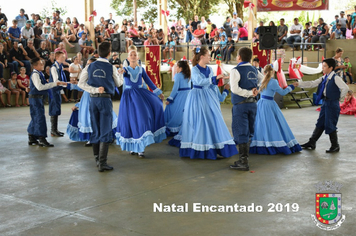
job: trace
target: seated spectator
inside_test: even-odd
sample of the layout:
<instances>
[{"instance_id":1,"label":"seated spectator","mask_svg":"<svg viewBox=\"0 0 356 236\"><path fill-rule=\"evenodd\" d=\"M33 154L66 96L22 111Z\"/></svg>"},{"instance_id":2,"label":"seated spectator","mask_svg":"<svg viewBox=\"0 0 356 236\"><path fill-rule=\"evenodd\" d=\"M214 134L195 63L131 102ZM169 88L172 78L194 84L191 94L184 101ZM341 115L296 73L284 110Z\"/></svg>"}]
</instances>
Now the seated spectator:
<instances>
[{"instance_id":1,"label":"seated spectator","mask_svg":"<svg viewBox=\"0 0 356 236\"><path fill-rule=\"evenodd\" d=\"M210 31L208 43L210 45L215 41L215 37L218 37L219 40L219 31L214 23L213 25L212 23L211 29L212 27L211 33Z\"/></svg>"},{"instance_id":2,"label":"seated spectator","mask_svg":"<svg viewBox=\"0 0 356 236\"><path fill-rule=\"evenodd\" d=\"M14 72L15 70L17 75L19 70L18 71L19 66L22 67L26 67L26 74L29 75L30 75L31 71L31 66L29 61L25 59L25 56L27 56L27 53L24 48L22 44L20 44L16 41L13 42L13 47L10 51L10 57L14 66Z\"/></svg>"},{"instance_id":3,"label":"seated spectator","mask_svg":"<svg viewBox=\"0 0 356 236\"><path fill-rule=\"evenodd\" d=\"M118 54L117 52L113 52L112 54L112 58L109 60L110 64L114 65L116 68L120 68L122 64L121 60L119 59Z\"/></svg>"},{"instance_id":4,"label":"seated spectator","mask_svg":"<svg viewBox=\"0 0 356 236\"><path fill-rule=\"evenodd\" d=\"M150 46L154 45L153 41L152 40L152 35L148 35L147 40L144 41L144 46Z\"/></svg>"},{"instance_id":5,"label":"seated spectator","mask_svg":"<svg viewBox=\"0 0 356 236\"><path fill-rule=\"evenodd\" d=\"M55 59L55 54L54 52L50 52L49 57L50 58L46 61L45 66L46 67L50 67L48 68L52 67L53 63L54 65Z\"/></svg>"},{"instance_id":6,"label":"seated spectator","mask_svg":"<svg viewBox=\"0 0 356 236\"><path fill-rule=\"evenodd\" d=\"M226 21L223 25L224 29L226 33L226 36L232 35L231 31L232 33L231 23L231 19L228 15L228 17L226 17Z\"/></svg>"},{"instance_id":7,"label":"seated spectator","mask_svg":"<svg viewBox=\"0 0 356 236\"><path fill-rule=\"evenodd\" d=\"M353 33L353 29L351 23L352 19L350 14L347 15L346 31L346 39L352 39L354 38Z\"/></svg>"},{"instance_id":8,"label":"seated spectator","mask_svg":"<svg viewBox=\"0 0 356 236\"><path fill-rule=\"evenodd\" d=\"M14 20L12 21L13 25L12 27L9 27L8 31L10 39L13 43L15 41L18 42L22 42L22 44L25 40L21 38L21 32L20 28L17 27L17 20Z\"/></svg>"},{"instance_id":9,"label":"seated spectator","mask_svg":"<svg viewBox=\"0 0 356 236\"><path fill-rule=\"evenodd\" d=\"M108 27L105 32L105 36L104 39L110 41L111 41L111 34L115 34L113 33L115 32L113 28L113 24L111 22L110 24L109 22Z\"/></svg>"},{"instance_id":10,"label":"seated spectator","mask_svg":"<svg viewBox=\"0 0 356 236\"><path fill-rule=\"evenodd\" d=\"M44 22L43 27L52 27L50 20L50 18L48 17L45 18L45 24Z\"/></svg>"},{"instance_id":11,"label":"seated spectator","mask_svg":"<svg viewBox=\"0 0 356 236\"><path fill-rule=\"evenodd\" d=\"M74 42L74 43L78 41L76 34L76 31L73 24L69 24L71 25L68 25L68 29L66 33L66 39L70 42Z\"/></svg>"},{"instance_id":12,"label":"seated spectator","mask_svg":"<svg viewBox=\"0 0 356 236\"><path fill-rule=\"evenodd\" d=\"M236 42L240 41L239 40L244 41L248 40L248 33L246 29L244 28L242 24L239 24L238 27L238 39Z\"/></svg>"},{"instance_id":13,"label":"seated spectator","mask_svg":"<svg viewBox=\"0 0 356 236\"><path fill-rule=\"evenodd\" d=\"M298 21L298 18L294 18L294 23L290 28L290 35L287 39L288 46L289 45L292 49L290 50L293 50L293 46L294 47L298 49L301 46L294 46L293 44L294 42L298 43L301 42L301 38L302 26Z\"/></svg>"},{"instance_id":14,"label":"seated spectator","mask_svg":"<svg viewBox=\"0 0 356 236\"><path fill-rule=\"evenodd\" d=\"M169 50L169 55L171 59L172 57L172 53L173 53L175 49L175 44L176 46L175 42L171 36L168 36L168 41L166 43L165 49L163 51L163 59L167 58L166 57L166 54Z\"/></svg>"},{"instance_id":15,"label":"seated spectator","mask_svg":"<svg viewBox=\"0 0 356 236\"><path fill-rule=\"evenodd\" d=\"M273 27L276 26L274 22L275 21L270 21L269 24L269 26Z\"/></svg>"},{"instance_id":16,"label":"seated spectator","mask_svg":"<svg viewBox=\"0 0 356 236\"><path fill-rule=\"evenodd\" d=\"M185 28L186 34L186 38L185 42L189 42L193 39L192 32L191 23L192 25L192 20L189 20L189 22L186 26Z\"/></svg>"},{"instance_id":17,"label":"seated spectator","mask_svg":"<svg viewBox=\"0 0 356 236\"><path fill-rule=\"evenodd\" d=\"M210 19L207 19L207 22L205 32L205 37L208 42L209 40L209 34L211 33L212 29L212 23Z\"/></svg>"},{"instance_id":18,"label":"seated spectator","mask_svg":"<svg viewBox=\"0 0 356 236\"><path fill-rule=\"evenodd\" d=\"M16 107L20 107L19 102L19 97L21 93L23 100L23 106L28 106L25 103L26 98L25 96L25 92L19 88L17 81L17 73L13 72L12 71L10 79L8 81L8 87L11 92L11 94L15 94L15 99Z\"/></svg>"},{"instance_id":19,"label":"seated spectator","mask_svg":"<svg viewBox=\"0 0 356 236\"><path fill-rule=\"evenodd\" d=\"M9 90L5 87L4 87L3 83L7 81L3 78L0 78L0 100L2 104L3 107L11 107L10 100L11 102L11 91ZM3 102L2 94L5 93L7 97L7 101L6 106L4 100Z\"/></svg>"},{"instance_id":20,"label":"seated spectator","mask_svg":"<svg viewBox=\"0 0 356 236\"><path fill-rule=\"evenodd\" d=\"M28 39L27 46L26 45L25 49L27 53L27 56L25 56L26 59L30 61L32 59L38 57L40 57L39 53L36 50L34 46L34 41L31 37L31 39Z\"/></svg>"},{"instance_id":21,"label":"seated spectator","mask_svg":"<svg viewBox=\"0 0 356 236\"><path fill-rule=\"evenodd\" d=\"M87 34L83 33L81 39L79 39L78 43L81 48L81 52L84 58L86 59L90 56L88 55L94 52L94 48L92 46L92 41L87 39Z\"/></svg>"},{"instance_id":22,"label":"seated spectator","mask_svg":"<svg viewBox=\"0 0 356 236\"><path fill-rule=\"evenodd\" d=\"M228 35L228 40L226 45L225 48L224 50L223 48L223 59L221 60L226 61L226 64L228 64L231 59L231 55L233 51L234 52L235 49L234 44L235 42L233 40L231 34L229 37Z\"/></svg>"},{"instance_id":23,"label":"seated spectator","mask_svg":"<svg viewBox=\"0 0 356 236\"><path fill-rule=\"evenodd\" d=\"M132 23L131 23L129 31L128 29L129 35L134 45L142 45L143 43L139 38L139 34L134 27L134 24Z\"/></svg>"},{"instance_id":24,"label":"seated spectator","mask_svg":"<svg viewBox=\"0 0 356 236\"><path fill-rule=\"evenodd\" d=\"M1 27L0 34L2 38L3 42L4 50L6 52L8 52L11 47L11 42L9 34L7 31L7 27L6 25L2 25Z\"/></svg>"},{"instance_id":25,"label":"seated spectator","mask_svg":"<svg viewBox=\"0 0 356 236\"><path fill-rule=\"evenodd\" d=\"M50 66L46 66L45 68L44 75L47 82L49 82L50 74Z\"/></svg>"},{"instance_id":26,"label":"seated spectator","mask_svg":"<svg viewBox=\"0 0 356 236\"><path fill-rule=\"evenodd\" d=\"M305 24L305 29L303 30L302 37L302 43L309 43L311 39L310 35L311 29L309 28L310 26L310 24L308 23ZM301 45L301 50L302 48L303 47L305 48L303 49L308 49L309 47L309 45L305 44L306 45Z\"/></svg>"},{"instance_id":27,"label":"seated spectator","mask_svg":"<svg viewBox=\"0 0 356 236\"><path fill-rule=\"evenodd\" d=\"M98 45L102 42L104 41L104 37L101 33L100 25L96 25L95 30L94 28L95 38L95 45L97 49L98 47Z\"/></svg>"},{"instance_id":28,"label":"seated spectator","mask_svg":"<svg viewBox=\"0 0 356 236\"><path fill-rule=\"evenodd\" d=\"M339 16L337 15L335 15L335 21L334 21L330 23L331 29L331 34L336 30L336 26L338 22L339 24Z\"/></svg>"},{"instance_id":29,"label":"seated spectator","mask_svg":"<svg viewBox=\"0 0 356 236\"><path fill-rule=\"evenodd\" d=\"M280 21L280 25L277 27L278 35L279 48L283 48L283 46L287 39L288 27L283 23L285 22L284 18L281 18Z\"/></svg>"},{"instance_id":30,"label":"seated spectator","mask_svg":"<svg viewBox=\"0 0 356 236\"><path fill-rule=\"evenodd\" d=\"M265 22L261 21L260 20L259 25L254 31L254 39L255 37L254 42L259 42L259 38L260 32L259 31L259 27L261 27L265 24L263 23Z\"/></svg>"},{"instance_id":31,"label":"seated spectator","mask_svg":"<svg viewBox=\"0 0 356 236\"><path fill-rule=\"evenodd\" d=\"M157 34L157 38L159 45L163 45L164 43L164 37L165 37L164 33L162 29L158 29Z\"/></svg>"},{"instance_id":32,"label":"seated spectator","mask_svg":"<svg viewBox=\"0 0 356 236\"><path fill-rule=\"evenodd\" d=\"M221 52L219 51L220 43L218 36L216 36L215 35L214 40L212 43L211 58L213 58L215 60L217 55ZM214 58L213 56L214 54Z\"/></svg>"},{"instance_id":33,"label":"seated spectator","mask_svg":"<svg viewBox=\"0 0 356 236\"><path fill-rule=\"evenodd\" d=\"M238 40L238 35L239 29L236 21L234 21L232 27L232 36L233 40L239 41Z\"/></svg>"},{"instance_id":34,"label":"seated spectator","mask_svg":"<svg viewBox=\"0 0 356 236\"><path fill-rule=\"evenodd\" d=\"M344 38L343 33L341 29L341 25L342 24L338 23L337 22L336 29L331 35L330 37L331 41L333 38L334 40L339 39L345 39L345 36Z\"/></svg>"},{"instance_id":35,"label":"seated spectator","mask_svg":"<svg viewBox=\"0 0 356 236\"><path fill-rule=\"evenodd\" d=\"M48 36L48 40L50 44L51 51L54 51L58 46L60 42L56 40L58 39L55 38L55 28L51 28L51 32Z\"/></svg>"},{"instance_id":36,"label":"seated spectator","mask_svg":"<svg viewBox=\"0 0 356 236\"><path fill-rule=\"evenodd\" d=\"M76 47L68 41L64 32L62 28L61 27L62 23L59 21L57 21L55 30L54 31L54 37L57 42L63 42L67 44L68 44L71 48Z\"/></svg>"},{"instance_id":37,"label":"seated spectator","mask_svg":"<svg viewBox=\"0 0 356 236\"><path fill-rule=\"evenodd\" d=\"M223 34L219 39L220 43L220 46L218 54L221 54L219 55L223 56L223 53L226 48L227 42L226 35Z\"/></svg>"},{"instance_id":38,"label":"seated spectator","mask_svg":"<svg viewBox=\"0 0 356 236\"><path fill-rule=\"evenodd\" d=\"M77 56L74 56L72 59L73 62L71 63L69 67L70 79L70 83L73 84L78 84L80 73L82 72L82 68L80 64L79 65L79 60ZM75 102L78 102L83 92L82 91L78 91L78 89L74 89L72 90L73 94L73 98ZM78 96L79 94L79 98L78 100ZM83 37L84 33L82 36ZM70 97L69 95L68 97Z\"/></svg>"},{"instance_id":39,"label":"seated spectator","mask_svg":"<svg viewBox=\"0 0 356 236\"><path fill-rule=\"evenodd\" d=\"M121 28L121 33L124 33L125 34L126 48L126 52L128 51L128 47L133 44L133 43L130 37L129 38L129 34L127 30L127 26L123 24Z\"/></svg>"},{"instance_id":40,"label":"seated spectator","mask_svg":"<svg viewBox=\"0 0 356 236\"><path fill-rule=\"evenodd\" d=\"M0 79L3 79L3 71L5 68L9 68L10 69L10 73L14 71L14 67L12 63L8 62L8 59L6 53L2 50L4 50L4 48L3 44L0 43Z\"/></svg>"},{"instance_id":41,"label":"seated spectator","mask_svg":"<svg viewBox=\"0 0 356 236\"><path fill-rule=\"evenodd\" d=\"M330 36L328 32L329 32L329 29L327 25L324 21L323 18L320 18L318 19L319 25L317 26L317 30L316 35L312 37L311 42L312 43L316 43L319 41L324 44L326 43L326 41ZM319 45L318 47L313 47L315 48L319 48L319 50L323 50L323 45Z\"/></svg>"},{"instance_id":42,"label":"seated spectator","mask_svg":"<svg viewBox=\"0 0 356 236\"><path fill-rule=\"evenodd\" d=\"M76 36L77 32L78 28L79 30L79 25L80 25L76 17L73 17L72 22L72 24L74 28L75 32L73 30L73 32Z\"/></svg>"},{"instance_id":43,"label":"seated spectator","mask_svg":"<svg viewBox=\"0 0 356 236\"><path fill-rule=\"evenodd\" d=\"M178 38L179 38L178 42L184 42L184 26L182 25L182 21L180 18L177 23L176 30L176 31L178 34Z\"/></svg>"},{"instance_id":44,"label":"seated spectator","mask_svg":"<svg viewBox=\"0 0 356 236\"><path fill-rule=\"evenodd\" d=\"M194 38L200 40L201 44L205 44L205 38L204 40L205 33L206 32L202 29L200 23L199 25L198 23L197 28L193 33L192 36L193 34Z\"/></svg>"},{"instance_id":45,"label":"seated spectator","mask_svg":"<svg viewBox=\"0 0 356 236\"><path fill-rule=\"evenodd\" d=\"M224 32L224 27L222 27L220 28L219 37L219 38L221 42L223 35L224 37L224 42L228 41L227 40L227 37L225 31Z\"/></svg>"},{"instance_id":46,"label":"seated spectator","mask_svg":"<svg viewBox=\"0 0 356 236\"><path fill-rule=\"evenodd\" d=\"M50 40L51 28L49 27L44 27L43 34L40 36L42 37L44 42L46 42L46 47L50 49L52 48L51 44L49 40Z\"/></svg>"},{"instance_id":47,"label":"seated spectator","mask_svg":"<svg viewBox=\"0 0 356 236\"><path fill-rule=\"evenodd\" d=\"M59 42L58 48L55 49L54 52L60 51L64 53L65 54L66 62L62 64L69 66L70 61L68 61L68 54L65 48L65 46L63 42L61 42L60 44Z\"/></svg>"},{"instance_id":48,"label":"seated spectator","mask_svg":"<svg viewBox=\"0 0 356 236\"><path fill-rule=\"evenodd\" d=\"M25 92L26 104L24 101L24 95L23 98L23 106L27 105L28 107L29 105L29 100L28 96L30 83L30 79L28 75L26 75L26 68L22 67L20 69L20 73L17 77L17 82L18 88Z\"/></svg>"},{"instance_id":49,"label":"seated spectator","mask_svg":"<svg viewBox=\"0 0 356 236\"><path fill-rule=\"evenodd\" d=\"M262 71L262 68L260 66L260 61L258 57L255 57L252 62L252 64L260 73L264 73Z\"/></svg>"},{"instance_id":50,"label":"seated spectator","mask_svg":"<svg viewBox=\"0 0 356 236\"><path fill-rule=\"evenodd\" d=\"M48 50L46 46L47 46L46 42L44 41L42 41L40 45L40 47L41 48L37 49L37 53L38 53L40 58L45 61L45 62L49 60L50 51Z\"/></svg>"},{"instance_id":51,"label":"seated spectator","mask_svg":"<svg viewBox=\"0 0 356 236\"><path fill-rule=\"evenodd\" d=\"M28 20L25 25L26 26L22 27L21 32L22 42L25 47L27 46L27 40L31 38L34 38L34 32L31 26L31 21Z\"/></svg>"},{"instance_id":52,"label":"seated spectator","mask_svg":"<svg viewBox=\"0 0 356 236\"><path fill-rule=\"evenodd\" d=\"M1 6L0 8L0 27L4 25L5 26L7 26L7 22L8 20L5 14L1 12Z\"/></svg>"},{"instance_id":53,"label":"seated spectator","mask_svg":"<svg viewBox=\"0 0 356 236\"><path fill-rule=\"evenodd\" d=\"M151 33L152 39L151 38L153 45L159 45L159 42L157 38L157 30L153 29L155 30L152 30L152 35Z\"/></svg>"},{"instance_id":54,"label":"seated spectator","mask_svg":"<svg viewBox=\"0 0 356 236\"><path fill-rule=\"evenodd\" d=\"M147 38L147 34L145 34L144 29L140 26L138 26L138 30L139 38L141 41L145 41Z\"/></svg>"},{"instance_id":55,"label":"seated spectator","mask_svg":"<svg viewBox=\"0 0 356 236\"><path fill-rule=\"evenodd\" d=\"M39 19L36 23L35 27L33 29L34 34L34 38L35 48L39 48L41 42L47 39L43 38L42 37L43 32L42 29L42 21L40 20Z\"/></svg>"},{"instance_id":56,"label":"seated spectator","mask_svg":"<svg viewBox=\"0 0 356 236\"><path fill-rule=\"evenodd\" d=\"M85 28L84 24L80 24L78 29L77 30L77 38L80 39L83 32L84 33L85 32Z\"/></svg>"},{"instance_id":57,"label":"seated spectator","mask_svg":"<svg viewBox=\"0 0 356 236\"><path fill-rule=\"evenodd\" d=\"M235 21L237 26L238 25L240 24L243 25L243 21L240 17L239 19L237 12L234 12L233 14L233 18L231 20L231 25L232 27Z\"/></svg>"},{"instance_id":58,"label":"seated spectator","mask_svg":"<svg viewBox=\"0 0 356 236\"><path fill-rule=\"evenodd\" d=\"M175 42L176 44L177 45L179 41L179 36L177 32L176 31L175 27L172 26L171 29L171 31L169 35L170 35Z\"/></svg>"},{"instance_id":59,"label":"seated spectator","mask_svg":"<svg viewBox=\"0 0 356 236\"><path fill-rule=\"evenodd\" d=\"M345 83L350 84L356 84L353 81L352 74L351 70L352 66L350 62L350 61L349 57L345 57L344 60L344 66L346 66L346 68L344 68L344 74L343 78ZM347 82L347 78L345 77L349 77L350 82L349 83Z\"/></svg>"}]
</instances>

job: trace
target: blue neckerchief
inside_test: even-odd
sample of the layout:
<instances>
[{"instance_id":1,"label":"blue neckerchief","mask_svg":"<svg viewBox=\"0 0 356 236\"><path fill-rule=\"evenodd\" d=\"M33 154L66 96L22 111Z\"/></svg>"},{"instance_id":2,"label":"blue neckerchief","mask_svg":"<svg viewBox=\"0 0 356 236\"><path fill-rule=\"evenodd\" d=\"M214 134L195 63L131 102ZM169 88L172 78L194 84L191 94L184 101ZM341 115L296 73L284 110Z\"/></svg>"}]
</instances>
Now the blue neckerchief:
<instances>
[{"instance_id":1,"label":"blue neckerchief","mask_svg":"<svg viewBox=\"0 0 356 236\"><path fill-rule=\"evenodd\" d=\"M242 62L238 63L237 67L238 66L249 63L250 62Z\"/></svg>"},{"instance_id":2,"label":"blue neckerchief","mask_svg":"<svg viewBox=\"0 0 356 236\"><path fill-rule=\"evenodd\" d=\"M329 74L327 75L326 75L324 79L321 83L321 85L319 89L315 103L315 104L319 104L319 103L323 96L323 94L325 87L327 79L330 74Z\"/></svg>"}]
</instances>

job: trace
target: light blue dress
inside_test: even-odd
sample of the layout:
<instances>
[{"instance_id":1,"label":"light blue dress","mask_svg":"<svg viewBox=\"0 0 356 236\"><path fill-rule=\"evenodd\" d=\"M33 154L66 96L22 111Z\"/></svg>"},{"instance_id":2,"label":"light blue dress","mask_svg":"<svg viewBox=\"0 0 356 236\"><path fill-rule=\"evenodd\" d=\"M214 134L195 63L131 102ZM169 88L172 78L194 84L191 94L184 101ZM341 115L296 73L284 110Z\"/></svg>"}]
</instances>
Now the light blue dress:
<instances>
[{"instance_id":1,"label":"light blue dress","mask_svg":"<svg viewBox=\"0 0 356 236\"><path fill-rule=\"evenodd\" d=\"M178 134L173 139L169 141L169 144L175 146L180 147L180 157L189 157L192 159L209 159L216 160L218 154L224 157L229 157L238 153L234 142L224 121L220 108L220 104L215 90L210 88L213 78L213 70L209 67L203 68L198 65L192 68L192 73L191 77L194 87L188 95L184 108L182 125Z\"/></svg>"},{"instance_id":2,"label":"light blue dress","mask_svg":"<svg viewBox=\"0 0 356 236\"><path fill-rule=\"evenodd\" d=\"M166 133L168 136L172 136L176 135L179 131L182 123L184 106L188 95L191 89L191 82L189 78L184 78L184 75L181 73L177 73L174 77L174 85L172 91L170 95L167 99L168 102L171 102L166 107L164 114L165 123L166 127Z\"/></svg>"},{"instance_id":3,"label":"light blue dress","mask_svg":"<svg viewBox=\"0 0 356 236\"><path fill-rule=\"evenodd\" d=\"M78 103L74 106L78 107L78 110L73 111L69 121L69 124L67 126L67 130L66 132L68 136L72 141L83 142L88 141L90 140L90 136L93 131L91 125L89 109L90 101L90 95L88 92L84 91L84 92L79 103ZM117 124L117 116L115 112L113 111L112 113L113 117L113 121L112 125L113 133L115 136Z\"/></svg>"},{"instance_id":4,"label":"light blue dress","mask_svg":"<svg viewBox=\"0 0 356 236\"><path fill-rule=\"evenodd\" d=\"M219 103L223 102L226 98L228 96L229 92L227 89L224 89L222 93L220 93L219 87L217 85L211 84L210 87L215 93L216 95L216 97Z\"/></svg>"},{"instance_id":5,"label":"light blue dress","mask_svg":"<svg viewBox=\"0 0 356 236\"><path fill-rule=\"evenodd\" d=\"M164 121L163 102L157 97L163 92L154 85L143 68L139 66L133 68L129 66L124 68L125 70L124 76L125 86L120 104L116 136L117 144L120 145L123 151L130 151L139 153L144 151L146 146L148 146L154 143L161 143L166 137L166 129ZM147 84L154 92L147 90L145 84Z\"/></svg>"},{"instance_id":6,"label":"light blue dress","mask_svg":"<svg viewBox=\"0 0 356 236\"><path fill-rule=\"evenodd\" d=\"M266 89L262 90L261 97L257 104L257 112L255 122L255 132L252 138L252 141L250 145L250 153L257 154L273 155L276 154L283 153L288 155L295 152L299 152L302 150L299 144L295 138L279 107L274 100L274 96L276 92L283 96L287 94L295 88L292 84L285 89L282 89L279 85L277 80L272 78L268 84Z\"/></svg>"}]
</instances>

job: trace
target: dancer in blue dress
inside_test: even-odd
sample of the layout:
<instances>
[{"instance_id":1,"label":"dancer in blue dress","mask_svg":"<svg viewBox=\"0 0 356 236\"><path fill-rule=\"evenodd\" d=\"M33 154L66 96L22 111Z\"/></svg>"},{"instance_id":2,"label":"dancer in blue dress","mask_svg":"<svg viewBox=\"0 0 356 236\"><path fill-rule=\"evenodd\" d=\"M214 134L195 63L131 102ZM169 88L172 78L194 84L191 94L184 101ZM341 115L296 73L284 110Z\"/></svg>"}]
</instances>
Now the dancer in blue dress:
<instances>
[{"instance_id":1,"label":"dancer in blue dress","mask_svg":"<svg viewBox=\"0 0 356 236\"><path fill-rule=\"evenodd\" d=\"M177 73L174 77L174 85L171 93L169 97L167 98L166 107L164 114L166 129L166 135L171 136L177 135L179 131L182 123L184 106L188 95L191 89L191 85L190 74L191 76L190 68L187 61L179 61L177 64Z\"/></svg>"},{"instance_id":2,"label":"dancer in blue dress","mask_svg":"<svg viewBox=\"0 0 356 236\"><path fill-rule=\"evenodd\" d=\"M138 56L135 50L128 51L129 66L123 69L119 69L119 73L123 73L125 84L120 104L116 137L118 146L119 144L122 150L128 151L132 154L138 154L140 158L144 158L144 151L146 146L155 143L159 143L166 138L163 108L162 100L165 98L161 90L155 86L141 66L138 66ZM153 93L142 86L144 85L143 80L153 91Z\"/></svg>"},{"instance_id":3,"label":"dancer in blue dress","mask_svg":"<svg viewBox=\"0 0 356 236\"><path fill-rule=\"evenodd\" d=\"M220 108L216 93L210 86L217 79L223 78L223 74L213 78L213 72L211 68L207 66L210 60L210 54L207 48L203 48L196 50L193 60L192 77L193 88L188 95L184 108L182 125L178 135L175 136L168 144L180 147L180 157L189 157L192 159L209 159L213 160L217 159L217 155L224 157L229 157L238 153L234 142L224 121Z\"/></svg>"},{"instance_id":4,"label":"dancer in blue dress","mask_svg":"<svg viewBox=\"0 0 356 236\"><path fill-rule=\"evenodd\" d=\"M250 147L250 153L257 154L273 155L282 153L287 155L293 153L302 151L301 147L295 138L277 104L274 100L274 96L276 92L283 96L287 94L293 90L295 86L291 85L284 89L280 87L277 80L273 78L274 71L271 65L266 65L264 69L265 76L260 87L261 97L257 104L257 111L255 121L255 130Z\"/></svg>"}]
</instances>

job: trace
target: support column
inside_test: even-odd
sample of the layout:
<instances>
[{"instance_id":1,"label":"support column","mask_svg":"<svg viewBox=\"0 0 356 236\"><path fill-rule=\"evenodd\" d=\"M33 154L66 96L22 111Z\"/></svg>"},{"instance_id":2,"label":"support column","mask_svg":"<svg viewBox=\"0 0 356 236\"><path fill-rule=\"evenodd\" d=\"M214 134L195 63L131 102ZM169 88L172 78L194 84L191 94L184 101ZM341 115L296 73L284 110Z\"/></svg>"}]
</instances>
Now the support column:
<instances>
[{"instance_id":1,"label":"support column","mask_svg":"<svg viewBox=\"0 0 356 236\"><path fill-rule=\"evenodd\" d=\"M93 0L84 0L85 4L85 22L84 24L90 35L90 37L93 42L93 46L95 47L95 41L94 24L94 18L93 16L91 21L89 21L90 14L91 15L94 9L94 7Z\"/></svg>"},{"instance_id":2,"label":"support column","mask_svg":"<svg viewBox=\"0 0 356 236\"><path fill-rule=\"evenodd\" d=\"M165 36L164 41L165 43L167 39L167 37L168 31L166 17L163 13L162 15L162 10L167 11L167 0L157 0L158 10L158 14L159 24L162 29Z\"/></svg>"},{"instance_id":3,"label":"support column","mask_svg":"<svg viewBox=\"0 0 356 236\"><path fill-rule=\"evenodd\" d=\"M248 28L248 38L250 41L253 37L254 28L257 27L258 24L257 19L257 0L253 0L250 2L256 6L251 10L249 7L249 11Z\"/></svg>"}]
</instances>

